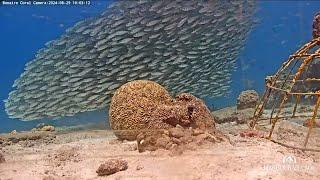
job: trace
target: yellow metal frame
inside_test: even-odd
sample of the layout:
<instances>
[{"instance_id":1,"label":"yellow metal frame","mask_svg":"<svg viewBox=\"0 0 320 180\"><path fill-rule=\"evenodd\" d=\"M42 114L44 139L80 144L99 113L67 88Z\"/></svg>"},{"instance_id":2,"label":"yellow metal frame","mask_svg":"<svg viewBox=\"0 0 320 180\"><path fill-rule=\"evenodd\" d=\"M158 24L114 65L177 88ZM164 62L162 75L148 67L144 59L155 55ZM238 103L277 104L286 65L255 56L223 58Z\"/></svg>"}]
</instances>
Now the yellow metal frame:
<instances>
[{"instance_id":1,"label":"yellow metal frame","mask_svg":"<svg viewBox=\"0 0 320 180\"><path fill-rule=\"evenodd\" d=\"M255 128L258 121L263 120L262 114L269 100L270 96L274 93L283 93L282 97L279 100L279 106L273 105L271 114L270 118L271 128L267 137L267 139L285 146L294 148L299 149L313 151L320 151L320 150L313 149L307 148L308 141L310 137L311 132L315 125L318 111L320 104L320 91L310 92L296 92L292 89L297 82L303 83L314 82L320 82L320 78L313 78L299 79L304 71L308 71L308 66L314 61L319 61L320 57L320 38L316 38L306 44L293 55L289 57L289 59L283 63L281 67L278 71L274 76L270 76L266 78L266 89L263 96L260 101L256 107L252 120L249 124L250 128ZM308 132L304 142L304 147L294 147L272 140L272 136L275 126L279 119L284 118L280 116L280 115L284 108L285 103L287 102L289 97L295 97L295 104L293 108L292 115L291 117L299 117L296 114L297 108L301 101L301 98L305 96L314 96L317 100L314 105L312 116L309 116ZM301 63L297 70L294 74L288 73L284 70L288 70L289 66L297 62ZM282 84L281 88L276 86ZM284 75L285 79L280 79ZM276 114L274 118L273 116L274 112ZM283 87L287 84L286 88Z\"/></svg>"}]
</instances>

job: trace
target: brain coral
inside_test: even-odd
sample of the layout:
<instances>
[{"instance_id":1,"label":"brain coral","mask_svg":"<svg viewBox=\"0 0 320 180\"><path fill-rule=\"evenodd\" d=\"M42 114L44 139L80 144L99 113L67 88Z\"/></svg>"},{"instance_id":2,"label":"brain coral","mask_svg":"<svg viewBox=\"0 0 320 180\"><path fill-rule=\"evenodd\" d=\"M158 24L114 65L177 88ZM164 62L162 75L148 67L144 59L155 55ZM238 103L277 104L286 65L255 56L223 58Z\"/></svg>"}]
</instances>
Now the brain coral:
<instances>
[{"instance_id":1,"label":"brain coral","mask_svg":"<svg viewBox=\"0 0 320 180\"><path fill-rule=\"evenodd\" d=\"M172 100L168 92L163 87L156 83L151 81L142 80L138 80L127 83L123 85L117 90L112 98L109 113L109 119L111 127L114 131L116 136L120 139L134 140L137 133L135 130L147 129L149 124L148 122L151 118L153 110L154 112L160 104L170 104ZM161 127L161 124L157 125Z\"/></svg>"},{"instance_id":2,"label":"brain coral","mask_svg":"<svg viewBox=\"0 0 320 180\"><path fill-rule=\"evenodd\" d=\"M180 126L187 127L199 128L203 129L208 128L214 128L214 120L204 103L199 99L190 94L184 93L180 94L174 100L169 94L161 85L151 81L141 80L136 80L123 85L116 91L112 99L109 114L109 119L111 127L114 131L115 135L120 139L135 140L137 135L141 132L159 129L166 129L174 127L179 124Z\"/></svg>"}]
</instances>

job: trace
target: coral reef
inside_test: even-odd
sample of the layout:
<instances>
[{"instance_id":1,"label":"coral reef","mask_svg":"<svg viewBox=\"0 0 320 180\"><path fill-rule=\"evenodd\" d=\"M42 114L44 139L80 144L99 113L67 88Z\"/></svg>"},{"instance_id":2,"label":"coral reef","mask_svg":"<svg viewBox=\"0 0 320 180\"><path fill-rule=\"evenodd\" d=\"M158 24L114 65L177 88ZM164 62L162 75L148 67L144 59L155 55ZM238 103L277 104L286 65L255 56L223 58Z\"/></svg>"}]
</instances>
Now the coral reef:
<instances>
[{"instance_id":1,"label":"coral reef","mask_svg":"<svg viewBox=\"0 0 320 180\"><path fill-rule=\"evenodd\" d=\"M255 108L256 105L259 99L259 94L254 90L248 90L241 92L237 100L237 109L240 109Z\"/></svg>"},{"instance_id":2,"label":"coral reef","mask_svg":"<svg viewBox=\"0 0 320 180\"><path fill-rule=\"evenodd\" d=\"M114 131L116 136L120 139L135 140L137 135L141 132L145 131L152 134L155 131L162 129L168 129L179 125L183 127L188 127L204 129L211 129L215 127L215 122L208 109L202 101L190 94L184 93L177 95L175 99L171 98L168 92L163 87L156 83L149 81L139 80L130 82L120 87L113 96L109 112L109 119L111 127Z\"/></svg>"},{"instance_id":3,"label":"coral reef","mask_svg":"<svg viewBox=\"0 0 320 180\"><path fill-rule=\"evenodd\" d=\"M117 173L117 172L126 170L128 167L128 162L124 160L120 159L111 159L100 165L96 172L98 175L99 176L111 175L112 174Z\"/></svg>"},{"instance_id":4,"label":"coral reef","mask_svg":"<svg viewBox=\"0 0 320 180\"><path fill-rule=\"evenodd\" d=\"M159 149L165 149L169 150L180 151L204 144L219 142L226 140L224 135L215 129L215 120L206 106L203 101L188 93L182 93L173 98L171 98L168 92L160 85L150 81L139 80L128 83L119 88L112 99L109 118L111 126L118 138L122 140L137 140L139 152L147 151L153 151Z\"/></svg>"}]
</instances>

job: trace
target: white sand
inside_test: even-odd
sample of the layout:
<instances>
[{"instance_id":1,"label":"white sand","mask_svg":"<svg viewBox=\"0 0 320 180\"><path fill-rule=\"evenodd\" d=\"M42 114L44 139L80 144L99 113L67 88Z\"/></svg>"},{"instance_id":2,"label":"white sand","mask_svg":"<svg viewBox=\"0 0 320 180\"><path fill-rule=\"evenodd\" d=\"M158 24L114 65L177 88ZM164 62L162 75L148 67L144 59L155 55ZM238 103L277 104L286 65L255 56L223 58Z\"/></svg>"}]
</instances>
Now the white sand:
<instances>
[{"instance_id":1,"label":"white sand","mask_svg":"<svg viewBox=\"0 0 320 180\"><path fill-rule=\"evenodd\" d=\"M115 141L115 138L110 131L86 131L57 135L58 144L42 144L31 147L24 147L18 144L3 147L2 151L6 159L5 163L0 164L0 180L11 179L31 179L33 180L45 178L50 179L165 179L256 179L304 179L308 180L315 179L320 179L320 153L304 153L300 151L288 149L264 139L258 138L243 138L239 136L230 135L234 144L222 143L211 147L201 148L195 151L186 151L181 155L171 156L169 151L159 150L155 152L149 152L139 153L134 142L122 142ZM106 177L98 177L96 171L99 165L110 158L121 158L128 161L128 169ZM283 157L290 157L284 164ZM290 158L296 159L296 163L290 161Z\"/></svg>"}]
</instances>

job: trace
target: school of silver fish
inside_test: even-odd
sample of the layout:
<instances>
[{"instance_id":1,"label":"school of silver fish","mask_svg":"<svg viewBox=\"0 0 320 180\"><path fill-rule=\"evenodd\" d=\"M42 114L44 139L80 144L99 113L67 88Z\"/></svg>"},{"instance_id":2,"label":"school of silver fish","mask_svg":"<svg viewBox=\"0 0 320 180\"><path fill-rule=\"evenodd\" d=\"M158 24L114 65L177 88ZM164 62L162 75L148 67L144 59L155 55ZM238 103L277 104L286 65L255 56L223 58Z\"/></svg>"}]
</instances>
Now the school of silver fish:
<instances>
[{"instance_id":1,"label":"school of silver fish","mask_svg":"<svg viewBox=\"0 0 320 180\"><path fill-rule=\"evenodd\" d=\"M188 92L200 97L213 97L222 96L229 92L231 81L231 75L236 67L236 59L244 46L246 38L253 25L253 16L256 6L254 0L221 0L122 0L111 4L101 15L81 21L70 28L58 39L46 43L46 47L38 51L34 59L26 64L24 71L14 83L13 88L5 102L6 111L9 117L27 121L46 118L55 118L74 115L80 112L91 111L106 107L109 103L114 92L121 85L131 80L143 79L156 81L173 93Z\"/></svg>"}]
</instances>

